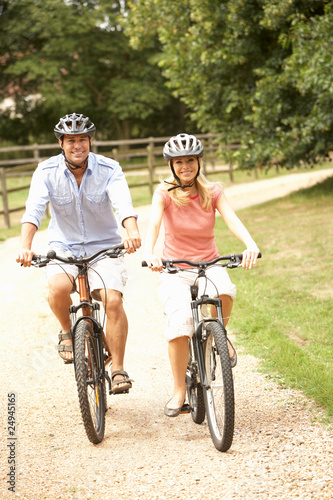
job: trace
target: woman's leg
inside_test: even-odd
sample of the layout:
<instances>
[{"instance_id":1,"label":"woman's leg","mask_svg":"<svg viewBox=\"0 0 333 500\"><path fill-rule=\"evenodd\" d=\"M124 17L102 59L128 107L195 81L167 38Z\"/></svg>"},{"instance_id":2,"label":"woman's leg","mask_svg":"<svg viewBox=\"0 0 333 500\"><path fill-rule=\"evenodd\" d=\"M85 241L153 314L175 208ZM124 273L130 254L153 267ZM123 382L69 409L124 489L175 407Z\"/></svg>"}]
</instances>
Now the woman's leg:
<instances>
[{"instance_id":1,"label":"woman's leg","mask_svg":"<svg viewBox=\"0 0 333 500\"><path fill-rule=\"evenodd\" d=\"M189 356L189 351L188 336L183 336L174 339L169 342L168 347L169 358L171 366L174 382L174 391L173 396L167 405L167 408L172 409L180 408L184 403L186 395L186 372Z\"/></svg>"},{"instance_id":2,"label":"woman's leg","mask_svg":"<svg viewBox=\"0 0 333 500\"><path fill-rule=\"evenodd\" d=\"M229 321L233 305L233 299L228 295L220 295L219 297L222 303L222 315L225 329ZM235 355L235 351L229 340L228 344L228 348L230 357L231 358ZM213 305L211 309L212 315L213 317L217 317L216 309Z\"/></svg>"},{"instance_id":3,"label":"woman's leg","mask_svg":"<svg viewBox=\"0 0 333 500\"><path fill-rule=\"evenodd\" d=\"M228 295L220 295L219 298L221 299L222 305L222 314L225 328L229 321L233 305L233 299Z\"/></svg>"}]
</instances>

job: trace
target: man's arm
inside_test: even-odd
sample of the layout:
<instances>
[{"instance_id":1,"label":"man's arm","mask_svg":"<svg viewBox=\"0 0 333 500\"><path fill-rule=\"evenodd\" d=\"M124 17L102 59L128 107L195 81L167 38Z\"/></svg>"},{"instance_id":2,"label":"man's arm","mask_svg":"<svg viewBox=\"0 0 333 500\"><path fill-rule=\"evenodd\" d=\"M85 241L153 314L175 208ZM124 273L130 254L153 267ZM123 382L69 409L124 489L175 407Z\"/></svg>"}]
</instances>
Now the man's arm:
<instances>
[{"instance_id":1,"label":"man's arm","mask_svg":"<svg viewBox=\"0 0 333 500\"><path fill-rule=\"evenodd\" d=\"M37 230L37 226L31 223L27 222L22 224L20 245L19 250L18 257L17 255L16 261L25 267L30 267L31 265L32 255L33 257L34 253L31 249L33 239Z\"/></svg>"},{"instance_id":2,"label":"man's arm","mask_svg":"<svg viewBox=\"0 0 333 500\"><path fill-rule=\"evenodd\" d=\"M141 239L138 227L136 217L128 217L123 220L123 225L126 230L127 234L127 238L124 238L123 241L127 253L132 253L141 246Z\"/></svg>"}]
</instances>

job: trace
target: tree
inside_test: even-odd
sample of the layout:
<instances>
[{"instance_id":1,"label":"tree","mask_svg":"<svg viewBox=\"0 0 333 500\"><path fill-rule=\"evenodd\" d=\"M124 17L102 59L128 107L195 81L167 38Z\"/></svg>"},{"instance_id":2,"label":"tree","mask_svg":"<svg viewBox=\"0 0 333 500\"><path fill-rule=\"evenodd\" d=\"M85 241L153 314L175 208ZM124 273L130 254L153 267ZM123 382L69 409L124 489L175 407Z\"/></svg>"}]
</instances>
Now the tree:
<instances>
[{"instance_id":1,"label":"tree","mask_svg":"<svg viewBox=\"0 0 333 500\"><path fill-rule=\"evenodd\" d=\"M126 31L135 47L149 46L150 40L157 35L163 48L158 61L174 95L181 98L186 104L192 118L201 130L220 133L224 143L239 142L241 147L233 155L240 165L247 167L277 163L289 167L301 162L311 162L327 154L332 148L333 117L332 112L332 85L331 52L333 32L332 27L332 2L313 0L201 0L140 0L130 3L131 12Z\"/></svg>"},{"instance_id":2,"label":"tree","mask_svg":"<svg viewBox=\"0 0 333 500\"><path fill-rule=\"evenodd\" d=\"M180 116L181 105L166 87L161 71L152 60L157 49L154 44L141 50L135 50L130 47L119 21L125 15L126 1L90 0L7 0L0 6L0 29L2 33L0 44L1 62L3 70L0 80L0 94L3 98L9 95L15 95L16 113L2 112L3 125L0 130L3 137L19 140L18 130L23 142L27 142L28 133L36 139L51 138L53 126L62 115L75 111L89 115L96 124L99 138L130 138L133 134L139 136L142 130L152 135L157 128L156 119L166 113L170 125L170 115L173 125L184 118Z\"/></svg>"}]
</instances>

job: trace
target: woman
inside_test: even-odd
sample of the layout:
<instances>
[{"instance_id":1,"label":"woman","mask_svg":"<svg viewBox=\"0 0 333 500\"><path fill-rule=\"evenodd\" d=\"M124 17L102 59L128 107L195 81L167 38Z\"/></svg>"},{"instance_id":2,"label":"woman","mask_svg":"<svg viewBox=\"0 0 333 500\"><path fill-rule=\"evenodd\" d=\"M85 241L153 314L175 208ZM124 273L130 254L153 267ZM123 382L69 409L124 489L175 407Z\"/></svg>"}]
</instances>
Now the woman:
<instances>
[{"instance_id":1,"label":"woman","mask_svg":"<svg viewBox=\"0 0 333 500\"><path fill-rule=\"evenodd\" d=\"M208 181L201 172L201 167L204 150L202 142L193 135L179 134L168 141L164 146L163 155L171 167L172 176L158 187L153 196L151 217L145 245L145 260L152 271L163 271L161 258L153 253L163 219L165 231L163 255L165 259L211 260L219 255L214 239L215 209L220 213L231 232L244 243L246 249L243 253L243 268L250 269L255 265L259 250L256 244L247 230L228 203L222 188L218 184ZM159 296L164 306L164 311L167 317L166 337L168 341L168 353L174 380L174 393L163 410L168 417L175 417L179 415L186 396L186 386L185 379L189 353L188 339L193 335L193 325L190 306L190 285L194 283L196 275L191 272L183 272L176 274L161 273L159 280ZM236 293L236 287L232 284L226 269L219 265L207 271L217 288L222 304L222 309L225 327L227 325ZM232 366L236 366L237 354L228 338Z\"/></svg>"}]
</instances>

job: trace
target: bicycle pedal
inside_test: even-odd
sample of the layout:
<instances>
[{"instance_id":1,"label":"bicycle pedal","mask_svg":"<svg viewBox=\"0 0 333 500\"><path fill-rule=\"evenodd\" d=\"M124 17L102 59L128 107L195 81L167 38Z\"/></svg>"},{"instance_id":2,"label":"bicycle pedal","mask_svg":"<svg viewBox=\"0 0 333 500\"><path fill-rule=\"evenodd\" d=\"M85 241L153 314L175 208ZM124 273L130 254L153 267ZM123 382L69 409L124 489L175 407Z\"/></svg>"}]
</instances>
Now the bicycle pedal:
<instances>
[{"instance_id":1,"label":"bicycle pedal","mask_svg":"<svg viewBox=\"0 0 333 500\"><path fill-rule=\"evenodd\" d=\"M189 404L185 403L182 407L180 413L180 414L184 414L189 413L191 412L191 408Z\"/></svg>"}]
</instances>

